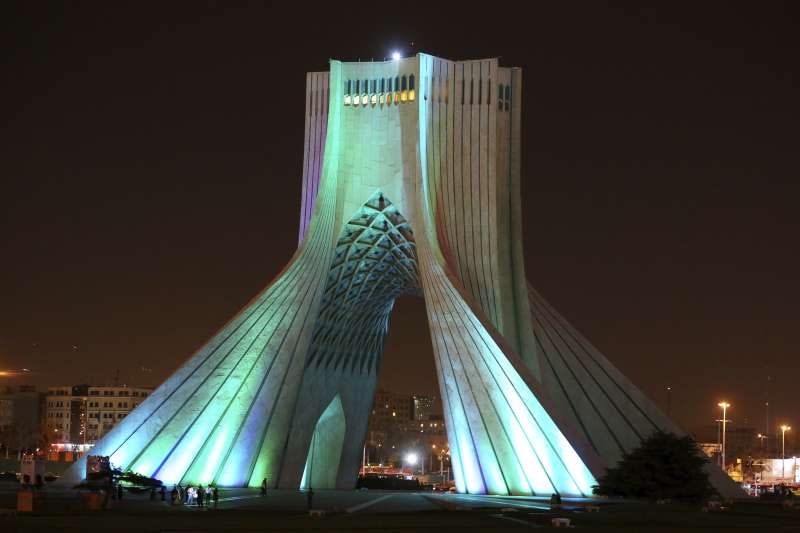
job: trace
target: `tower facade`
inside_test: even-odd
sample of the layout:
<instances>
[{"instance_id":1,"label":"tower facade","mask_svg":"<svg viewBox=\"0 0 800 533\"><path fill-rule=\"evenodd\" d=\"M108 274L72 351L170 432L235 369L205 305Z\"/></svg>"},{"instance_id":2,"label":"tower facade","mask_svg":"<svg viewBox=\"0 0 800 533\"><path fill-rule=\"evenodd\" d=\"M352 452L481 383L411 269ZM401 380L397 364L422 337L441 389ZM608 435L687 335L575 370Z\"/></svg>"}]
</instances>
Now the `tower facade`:
<instances>
[{"instance_id":1,"label":"tower facade","mask_svg":"<svg viewBox=\"0 0 800 533\"><path fill-rule=\"evenodd\" d=\"M330 71L307 74L302 200L298 249L282 272L120 424L98 442L93 453L111 456L112 464L172 483L214 483L224 486L259 486L265 478L271 487L353 488L356 479L386 331L396 296L411 293L425 298L456 486L461 493L589 495L601 472L656 429L681 432L634 386L540 297L526 281L522 253L520 193L521 70L501 67L496 59L452 61L421 54L397 61L360 63L330 62ZM65 483L81 480L84 467L82 460L63 477Z\"/></svg>"}]
</instances>

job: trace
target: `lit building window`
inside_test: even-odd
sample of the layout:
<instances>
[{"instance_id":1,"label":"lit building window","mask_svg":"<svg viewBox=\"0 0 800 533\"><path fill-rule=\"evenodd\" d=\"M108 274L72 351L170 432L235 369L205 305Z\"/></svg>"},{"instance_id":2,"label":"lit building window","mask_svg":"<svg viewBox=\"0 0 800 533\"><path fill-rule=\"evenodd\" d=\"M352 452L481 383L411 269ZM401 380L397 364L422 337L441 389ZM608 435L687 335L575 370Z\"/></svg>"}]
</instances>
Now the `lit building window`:
<instances>
[{"instance_id":1,"label":"lit building window","mask_svg":"<svg viewBox=\"0 0 800 533\"><path fill-rule=\"evenodd\" d=\"M415 77L412 73L409 77L409 81L408 100L410 101L414 101L415 99Z\"/></svg>"}]
</instances>

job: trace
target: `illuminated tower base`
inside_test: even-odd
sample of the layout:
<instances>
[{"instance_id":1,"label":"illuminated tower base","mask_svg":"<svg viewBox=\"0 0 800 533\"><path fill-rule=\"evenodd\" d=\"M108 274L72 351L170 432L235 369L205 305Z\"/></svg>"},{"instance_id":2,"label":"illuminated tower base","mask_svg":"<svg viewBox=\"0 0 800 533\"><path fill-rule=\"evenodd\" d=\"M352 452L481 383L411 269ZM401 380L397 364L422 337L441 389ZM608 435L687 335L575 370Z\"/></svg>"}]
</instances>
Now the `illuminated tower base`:
<instances>
[{"instance_id":1,"label":"illuminated tower base","mask_svg":"<svg viewBox=\"0 0 800 533\"><path fill-rule=\"evenodd\" d=\"M385 336L396 296L415 293L425 299L457 489L465 493L589 496L598 476L655 429L681 432L526 283L522 254L520 186L521 71L499 66L497 59L454 62L422 54L404 60L372 63L331 63L330 72L310 73L307 78L303 180L299 248L283 272L134 411L99 442L91 453L110 456L114 466L159 478L166 483L213 483L223 486L259 486L265 478L270 487L354 488ZM78 483L86 466L82 459L62 477L63 483ZM732 490L717 470L714 480L720 490Z\"/></svg>"}]
</instances>

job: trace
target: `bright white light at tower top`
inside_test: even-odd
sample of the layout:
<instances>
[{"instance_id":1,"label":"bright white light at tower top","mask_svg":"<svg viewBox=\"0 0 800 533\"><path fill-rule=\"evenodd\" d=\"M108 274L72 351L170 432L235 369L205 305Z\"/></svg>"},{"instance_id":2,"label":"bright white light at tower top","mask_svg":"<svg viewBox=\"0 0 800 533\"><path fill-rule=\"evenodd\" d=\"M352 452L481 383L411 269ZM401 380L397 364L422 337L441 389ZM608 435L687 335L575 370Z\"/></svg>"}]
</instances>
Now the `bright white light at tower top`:
<instances>
[{"instance_id":1,"label":"bright white light at tower top","mask_svg":"<svg viewBox=\"0 0 800 533\"><path fill-rule=\"evenodd\" d=\"M401 55L400 52L395 50L395 51L392 52L391 56L393 60L397 60L401 59Z\"/></svg>"}]
</instances>

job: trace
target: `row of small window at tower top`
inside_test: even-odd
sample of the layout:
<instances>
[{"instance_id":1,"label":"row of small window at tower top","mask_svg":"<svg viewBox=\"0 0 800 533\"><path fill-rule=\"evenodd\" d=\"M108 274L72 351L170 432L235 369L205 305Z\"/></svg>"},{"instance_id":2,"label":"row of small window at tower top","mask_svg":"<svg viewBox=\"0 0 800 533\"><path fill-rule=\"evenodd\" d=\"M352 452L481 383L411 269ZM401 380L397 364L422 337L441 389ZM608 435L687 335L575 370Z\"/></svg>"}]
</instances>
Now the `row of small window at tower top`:
<instances>
[{"instance_id":1,"label":"row of small window at tower top","mask_svg":"<svg viewBox=\"0 0 800 533\"><path fill-rule=\"evenodd\" d=\"M355 80L345 80L344 85L344 105L367 105L371 102L374 105L378 103L396 103L414 101L416 96L415 85L415 76L411 74L391 78Z\"/></svg>"},{"instance_id":2,"label":"row of small window at tower top","mask_svg":"<svg viewBox=\"0 0 800 533\"><path fill-rule=\"evenodd\" d=\"M415 101L415 76L411 74L390 78L355 80L345 80L344 85L344 105L362 105L381 103L391 103L393 97L389 96L385 99L384 95L394 93L394 102ZM492 83L490 77L485 85L482 79L470 80L468 87L465 79L461 79L461 105L492 104ZM450 85L450 80L435 76L430 78L430 91L424 91L424 99L428 101L428 94L435 101L449 103ZM509 110L511 103L511 85L498 84L497 88L498 110ZM484 84L486 88L486 98L484 98Z\"/></svg>"},{"instance_id":3,"label":"row of small window at tower top","mask_svg":"<svg viewBox=\"0 0 800 533\"><path fill-rule=\"evenodd\" d=\"M344 95L369 94L382 94L392 92L399 92L409 90L415 90L415 76L412 74L408 76L404 75L391 78L355 80L346 80L344 84Z\"/></svg>"}]
</instances>

